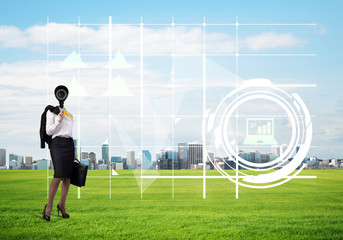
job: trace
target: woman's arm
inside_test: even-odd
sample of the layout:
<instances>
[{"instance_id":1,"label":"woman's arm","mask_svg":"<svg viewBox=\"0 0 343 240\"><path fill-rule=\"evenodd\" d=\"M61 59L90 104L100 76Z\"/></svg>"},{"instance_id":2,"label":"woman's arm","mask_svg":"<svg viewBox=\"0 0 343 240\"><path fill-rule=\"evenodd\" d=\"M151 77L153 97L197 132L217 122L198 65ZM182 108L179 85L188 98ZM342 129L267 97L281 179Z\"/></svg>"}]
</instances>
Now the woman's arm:
<instances>
[{"instance_id":1,"label":"woman's arm","mask_svg":"<svg viewBox=\"0 0 343 240\"><path fill-rule=\"evenodd\" d=\"M54 113L53 113L48 110L47 112L46 121L46 133L49 135L51 135L55 133L59 128L60 123L62 120L62 116L61 112L55 122L55 120Z\"/></svg>"}]
</instances>

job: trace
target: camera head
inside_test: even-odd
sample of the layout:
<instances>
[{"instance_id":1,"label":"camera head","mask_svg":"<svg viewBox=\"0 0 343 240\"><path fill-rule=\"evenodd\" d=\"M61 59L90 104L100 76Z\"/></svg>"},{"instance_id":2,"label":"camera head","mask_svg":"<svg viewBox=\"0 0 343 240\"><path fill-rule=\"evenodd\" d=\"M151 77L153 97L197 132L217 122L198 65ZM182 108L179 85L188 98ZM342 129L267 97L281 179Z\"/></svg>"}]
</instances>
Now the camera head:
<instances>
[{"instance_id":1,"label":"camera head","mask_svg":"<svg viewBox=\"0 0 343 240\"><path fill-rule=\"evenodd\" d=\"M60 85L56 87L54 92L55 94L55 96L59 102L61 108L65 107L64 106L64 101L67 99L69 91L68 92L68 88L62 85Z\"/></svg>"}]
</instances>

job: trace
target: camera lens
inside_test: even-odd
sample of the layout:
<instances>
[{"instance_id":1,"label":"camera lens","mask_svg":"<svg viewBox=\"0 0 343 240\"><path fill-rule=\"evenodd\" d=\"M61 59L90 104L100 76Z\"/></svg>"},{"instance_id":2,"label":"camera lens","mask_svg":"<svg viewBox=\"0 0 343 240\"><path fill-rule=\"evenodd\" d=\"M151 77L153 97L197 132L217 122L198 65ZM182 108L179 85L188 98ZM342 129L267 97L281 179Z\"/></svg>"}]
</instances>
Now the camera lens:
<instances>
[{"instance_id":1,"label":"camera lens","mask_svg":"<svg viewBox=\"0 0 343 240\"><path fill-rule=\"evenodd\" d=\"M64 99L66 95L66 92L63 90L61 90L57 92L57 95L59 99Z\"/></svg>"},{"instance_id":2,"label":"camera lens","mask_svg":"<svg viewBox=\"0 0 343 240\"><path fill-rule=\"evenodd\" d=\"M68 88L62 85L56 87L54 92L55 94L55 96L60 103L62 103L62 107L63 106L63 102L67 99L69 91L68 92Z\"/></svg>"}]
</instances>

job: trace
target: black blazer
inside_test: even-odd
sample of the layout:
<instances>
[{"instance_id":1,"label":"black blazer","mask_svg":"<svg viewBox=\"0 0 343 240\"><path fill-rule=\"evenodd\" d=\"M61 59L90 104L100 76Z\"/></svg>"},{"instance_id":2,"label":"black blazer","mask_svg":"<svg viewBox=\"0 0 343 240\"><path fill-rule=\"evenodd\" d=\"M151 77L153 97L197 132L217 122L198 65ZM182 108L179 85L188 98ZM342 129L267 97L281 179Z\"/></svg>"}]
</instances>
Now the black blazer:
<instances>
[{"instance_id":1,"label":"black blazer","mask_svg":"<svg viewBox=\"0 0 343 240\"><path fill-rule=\"evenodd\" d=\"M55 107L51 105L48 105L45 109L41 116L40 131L40 138L41 148L45 148L45 141L48 145L50 150L51 139L52 141L52 136L48 135L47 136L46 129L46 114L48 110L56 114L59 114L60 112L60 108L57 106Z\"/></svg>"}]
</instances>

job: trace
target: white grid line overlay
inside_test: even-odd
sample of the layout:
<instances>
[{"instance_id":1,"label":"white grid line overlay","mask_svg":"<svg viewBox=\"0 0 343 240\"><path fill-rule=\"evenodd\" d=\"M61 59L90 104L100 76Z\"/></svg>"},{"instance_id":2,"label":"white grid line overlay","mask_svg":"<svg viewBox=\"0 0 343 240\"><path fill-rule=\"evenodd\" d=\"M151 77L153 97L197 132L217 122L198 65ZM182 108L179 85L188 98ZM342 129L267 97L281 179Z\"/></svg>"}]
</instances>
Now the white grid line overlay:
<instances>
[{"instance_id":1,"label":"white grid line overlay","mask_svg":"<svg viewBox=\"0 0 343 240\"><path fill-rule=\"evenodd\" d=\"M46 67L46 75L47 73L46 80L46 103L48 106L49 102L49 83L48 85L49 81L49 18L47 15L47 22L46 33L47 37L46 41L47 47L47 53L46 58L47 56L46 62L47 66ZM49 167L47 163L47 200L49 197ZM46 150L46 159L49 159L49 151L47 147Z\"/></svg>"},{"instance_id":2,"label":"white grid line overlay","mask_svg":"<svg viewBox=\"0 0 343 240\"><path fill-rule=\"evenodd\" d=\"M111 149L110 145L112 144L112 121L112 115L111 113L112 109L111 105L112 101L111 98L112 98L110 94L109 99L109 106L110 104L109 111L109 129L110 127L109 136L109 147L108 151L109 157L109 163L111 167L110 167L109 171L109 175L111 176L112 162L111 158L112 154L111 153ZM109 63L112 59L112 18L113 17L109 16L109 53L108 55ZM112 69L113 68L109 67L109 80L108 85L110 86L112 79ZM111 200L111 179L110 177L109 188L109 196Z\"/></svg>"},{"instance_id":3,"label":"white grid line overlay","mask_svg":"<svg viewBox=\"0 0 343 240\"><path fill-rule=\"evenodd\" d=\"M239 52L238 43L239 39L238 34L238 29L239 25L238 20L238 15L236 18L236 25L235 23L236 29L235 28L236 38L236 42L235 47L236 52L235 56L236 68L235 76L236 84L236 88L238 88L238 62ZM239 188L238 181L238 160L237 158L235 165L236 163L236 170L235 168L236 176L236 199L238 199L238 186ZM237 144L238 141L238 131L234 131L236 132L235 140ZM236 130L238 129L238 118L236 118ZM235 148L236 154L238 154L238 147L236 143L236 150ZM238 108L236 108L236 116L238 116ZM237 94L239 93L236 93L236 99L238 95Z\"/></svg>"},{"instance_id":4,"label":"white grid line overlay","mask_svg":"<svg viewBox=\"0 0 343 240\"><path fill-rule=\"evenodd\" d=\"M139 54L124 54L127 56L139 56L140 60L140 84L127 86L140 88L140 115L125 115L117 117L140 117L140 122L141 126L140 133L140 146L112 146L112 131L111 94L109 97L110 108L108 117L109 121L109 163L111 167L109 171L109 197L111 200L111 178L127 178L125 177L111 175L112 166L111 159L111 147L140 147L141 161L140 182L141 198L143 198L143 179L168 178L172 178L172 197L174 200L174 178L203 178L203 198L206 199L206 178L230 178L225 176L206 176L206 161L207 157L206 134L203 137L203 176L175 176L174 171L174 157L172 160L172 176L143 176L143 147L150 147L144 145L143 136L143 119L146 117L156 117L156 115L144 115L144 96L144 87L149 87L158 86L172 88L172 115L158 116L161 117L172 117L172 146L178 148L175 144L174 126L175 122L175 108L174 104L175 96L174 88L187 86L192 87L201 87L203 91L203 115L179 115L183 117L206 117L206 88L223 86L230 87L238 87L238 57L313 57L318 55L313 53L307 53L271 54L267 53L251 54L239 54L238 44L239 40L238 34L239 26L316 26L316 23L293 24L268 24L260 23L262 24L239 23L237 15L235 23L206 23L205 16L202 24L197 24L175 23L172 16L172 23L166 24L143 23L143 17L139 24L130 24L112 23L112 18L110 15L108 24L95 24L81 23L79 16L77 24L57 23L60 25L76 25L78 28L78 43L77 47L79 56L107 56L110 62L112 59L112 26L139 26L140 34L140 47ZM206 56L230 56L235 57L236 67L235 77L236 81L236 85L207 85L206 80ZM224 53L222 54L216 54L206 53L206 26L234 26L236 34L235 53L231 54ZM80 49L80 30L81 26L109 26L109 49L108 54L81 54ZM171 56L172 62L171 84L163 85L144 85L144 67L143 62L144 56ZM175 56L202 56L203 62L202 84L196 85L189 85L175 84L175 71L174 67L175 60ZM185 54L175 53L175 26L201 26L203 30L203 54ZM172 36L172 50L171 54L154 54L144 53L144 26L171 26ZM49 27L50 21L47 15L47 28L46 32L47 36L47 51L46 55L47 73L46 79L47 103L48 105L49 87L49 56L67 56L70 54L56 53L51 53L49 46ZM78 115L74 116L78 118L78 134L77 155L80 160L81 154L80 124L81 120L80 109L80 97L78 97ZM279 84L280 87L317 87L317 84ZM236 176L231 178L235 179L236 185L236 198L238 198L238 179L243 177L238 175L238 163L236 163ZM48 199L49 183L49 170L47 166L47 197ZM109 85L112 80L112 68L109 66ZM316 176L294 176L293 178L316 178ZM80 84L80 67L78 67L77 79ZM82 115L82 118L95 117L91 115ZM101 146L81 146L84 147L97 147L101 148ZM80 198L80 188L78 188L78 198ZM236 128L238 128L238 120L236 117ZM95 84L91 86L104 86L99 84ZM236 143L236 153L239 146ZM98 178L95 176L89 176L89 178ZM46 152L48 157L49 153L48 148ZM238 138L236 130L236 140ZM108 177L98 177L102 179ZM238 115L238 107L236 110Z\"/></svg>"},{"instance_id":5,"label":"white grid line overlay","mask_svg":"<svg viewBox=\"0 0 343 240\"><path fill-rule=\"evenodd\" d=\"M143 28L143 19L141 16L140 31L140 85L141 83L140 92L140 109L141 119L140 117L141 125L140 131L141 139L140 151L141 155L141 177L142 175L142 168L143 164L142 163L143 157L142 153L143 139L143 122L144 110L143 105L144 107L143 96L143 86L144 82L143 75L143 64L144 48L143 50L144 44L143 40L144 42L143 35L144 37ZM141 200L143 197L143 182L142 177L140 181L141 195Z\"/></svg>"},{"instance_id":6,"label":"white grid line overlay","mask_svg":"<svg viewBox=\"0 0 343 240\"><path fill-rule=\"evenodd\" d=\"M202 75L203 79L203 84L202 88L203 92L203 119L207 118L206 117L206 20L204 16L203 27L203 71ZM203 163L203 199L207 198L206 197L206 162L207 158L206 135L204 132L206 133L206 129L202 129L203 133L203 147L202 153Z\"/></svg>"}]
</instances>

